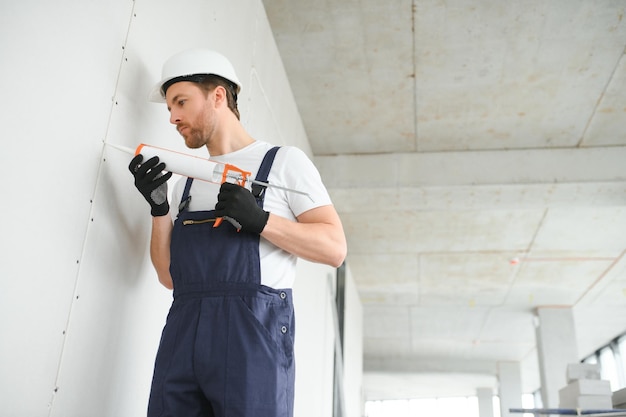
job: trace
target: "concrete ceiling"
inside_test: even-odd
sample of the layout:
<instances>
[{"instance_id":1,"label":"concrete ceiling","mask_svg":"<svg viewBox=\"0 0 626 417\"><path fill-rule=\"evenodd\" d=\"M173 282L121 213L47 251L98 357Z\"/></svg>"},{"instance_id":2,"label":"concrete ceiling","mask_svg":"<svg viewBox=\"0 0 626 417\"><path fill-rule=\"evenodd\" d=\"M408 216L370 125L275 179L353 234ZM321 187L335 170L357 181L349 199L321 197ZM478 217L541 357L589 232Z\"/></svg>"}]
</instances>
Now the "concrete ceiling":
<instances>
[{"instance_id":1,"label":"concrete ceiling","mask_svg":"<svg viewBox=\"0 0 626 417\"><path fill-rule=\"evenodd\" d=\"M533 316L537 306L572 306L575 315L579 353L582 358L626 330L626 7L624 0L524 0L519 2L450 0L323 0L263 0L319 168L344 223L349 245L348 262L364 306L364 391L367 398L475 395L476 387L497 387L497 362L520 361L525 393L540 387Z\"/></svg>"}]
</instances>

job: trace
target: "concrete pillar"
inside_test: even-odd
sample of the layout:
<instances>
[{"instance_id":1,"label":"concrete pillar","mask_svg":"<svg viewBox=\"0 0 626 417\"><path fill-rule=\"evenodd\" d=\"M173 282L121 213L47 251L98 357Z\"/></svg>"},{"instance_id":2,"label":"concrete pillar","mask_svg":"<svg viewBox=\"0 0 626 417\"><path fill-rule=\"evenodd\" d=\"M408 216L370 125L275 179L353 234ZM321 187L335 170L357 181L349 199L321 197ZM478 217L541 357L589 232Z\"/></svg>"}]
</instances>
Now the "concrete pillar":
<instances>
[{"instance_id":1,"label":"concrete pillar","mask_svg":"<svg viewBox=\"0 0 626 417\"><path fill-rule=\"evenodd\" d=\"M494 417L493 406L493 388L477 388L477 395L479 411L479 417Z\"/></svg>"},{"instance_id":2,"label":"concrete pillar","mask_svg":"<svg viewBox=\"0 0 626 417\"><path fill-rule=\"evenodd\" d=\"M499 391L501 417L515 417L520 414L508 412L510 408L522 408L522 391L520 366L519 362L499 362L498 365Z\"/></svg>"},{"instance_id":3,"label":"concrete pillar","mask_svg":"<svg viewBox=\"0 0 626 417\"><path fill-rule=\"evenodd\" d=\"M567 385L566 371L568 364L579 362L573 314L571 307L538 307L536 311L536 335L538 358L541 382L541 392L543 407L548 408L559 408L559 390Z\"/></svg>"}]
</instances>

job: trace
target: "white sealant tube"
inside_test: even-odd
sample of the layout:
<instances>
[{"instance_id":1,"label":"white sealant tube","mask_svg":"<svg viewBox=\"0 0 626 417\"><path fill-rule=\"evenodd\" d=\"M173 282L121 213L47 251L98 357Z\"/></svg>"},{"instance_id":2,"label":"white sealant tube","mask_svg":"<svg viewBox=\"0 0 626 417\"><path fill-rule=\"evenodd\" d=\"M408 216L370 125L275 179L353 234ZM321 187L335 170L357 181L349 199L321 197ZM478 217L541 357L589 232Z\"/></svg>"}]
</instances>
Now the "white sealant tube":
<instances>
[{"instance_id":1,"label":"white sealant tube","mask_svg":"<svg viewBox=\"0 0 626 417\"><path fill-rule=\"evenodd\" d=\"M223 182L223 176L225 164L212 161L208 159L178 152L150 145L140 144L135 151L135 155L142 154L144 158L144 162L153 157L157 156L161 162L165 163L165 170L184 176L219 184ZM235 180L244 182L247 178L246 174L242 179L240 174ZM229 173L229 176L233 174Z\"/></svg>"}]
</instances>

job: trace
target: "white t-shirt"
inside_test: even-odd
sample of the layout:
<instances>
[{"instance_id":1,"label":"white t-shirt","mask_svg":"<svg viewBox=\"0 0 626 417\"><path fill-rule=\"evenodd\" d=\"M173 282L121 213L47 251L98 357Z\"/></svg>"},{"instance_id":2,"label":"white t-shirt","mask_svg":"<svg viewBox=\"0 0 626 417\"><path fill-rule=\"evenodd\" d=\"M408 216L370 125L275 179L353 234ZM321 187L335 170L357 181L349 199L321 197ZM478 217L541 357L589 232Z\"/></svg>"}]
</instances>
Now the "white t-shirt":
<instances>
[{"instance_id":1,"label":"white t-shirt","mask_svg":"<svg viewBox=\"0 0 626 417\"><path fill-rule=\"evenodd\" d=\"M276 215L295 221L297 216L311 209L332 204L331 200L317 169L305 153L296 147L284 146L278 150L268 177L268 183L307 193L309 196L272 187L268 187L265 192L264 209ZM261 283L272 288L280 289L293 287L297 257L279 248L261 237L259 247L261 266ZM256 141L250 145L235 152L209 158L214 161L233 165L243 170L251 172L250 179L255 179L258 169L265 154L273 145L260 141ZM194 180L190 191L191 199L188 210L193 211L214 210L217 200L220 184L198 180ZM179 178L172 191L171 214L175 221L178 214L178 208L185 186L186 178ZM245 187L250 190L250 186L248 182Z\"/></svg>"}]
</instances>

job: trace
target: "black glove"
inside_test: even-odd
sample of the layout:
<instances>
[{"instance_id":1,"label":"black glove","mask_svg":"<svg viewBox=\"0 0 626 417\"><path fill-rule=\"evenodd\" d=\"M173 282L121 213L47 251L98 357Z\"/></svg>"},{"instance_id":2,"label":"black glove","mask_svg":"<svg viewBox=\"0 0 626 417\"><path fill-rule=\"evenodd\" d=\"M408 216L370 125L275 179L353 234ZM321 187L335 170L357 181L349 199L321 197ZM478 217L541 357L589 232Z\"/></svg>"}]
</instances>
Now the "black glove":
<instances>
[{"instance_id":1,"label":"black glove","mask_svg":"<svg viewBox=\"0 0 626 417\"><path fill-rule=\"evenodd\" d=\"M215 207L215 214L217 218L222 217L230 221L230 218L240 225L240 229L246 231L260 234L267 223L270 214L258 206L255 198L250 191L236 184L225 182L221 185L218 197L218 201Z\"/></svg>"},{"instance_id":2,"label":"black glove","mask_svg":"<svg viewBox=\"0 0 626 417\"><path fill-rule=\"evenodd\" d=\"M165 163L159 163L159 158L155 156L144 163L141 163L143 159L143 155L139 154L132 159L129 165L129 169L135 178L135 186L149 203L151 207L151 216L165 216L169 211L169 204L167 198L167 181L172 175L171 171L163 174L165 167Z\"/></svg>"}]
</instances>

